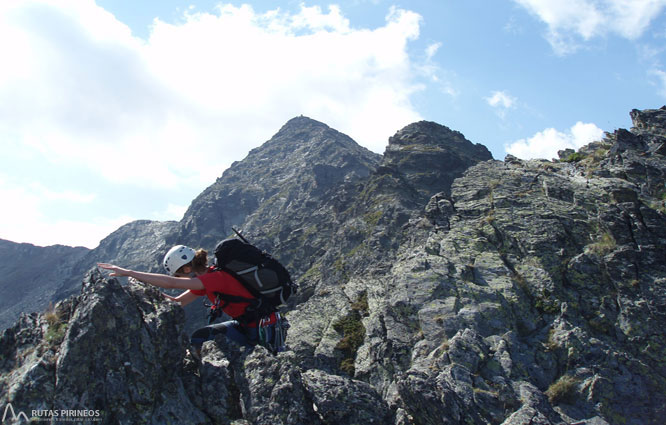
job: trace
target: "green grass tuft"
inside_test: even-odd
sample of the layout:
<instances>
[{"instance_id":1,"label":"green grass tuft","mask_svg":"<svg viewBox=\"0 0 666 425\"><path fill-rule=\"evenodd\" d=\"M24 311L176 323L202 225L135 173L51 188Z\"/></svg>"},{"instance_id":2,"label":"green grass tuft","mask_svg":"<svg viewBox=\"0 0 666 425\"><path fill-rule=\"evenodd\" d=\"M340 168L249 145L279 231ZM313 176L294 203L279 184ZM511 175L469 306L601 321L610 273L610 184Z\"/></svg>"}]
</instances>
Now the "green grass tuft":
<instances>
[{"instance_id":1,"label":"green grass tuft","mask_svg":"<svg viewBox=\"0 0 666 425\"><path fill-rule=\"evenodd\" d=\"M352 309L350 313L334 322L332 326L338 333L342 334L342 338L337 344L335 348L343 353L343 357L339 366L342 371L354 377L355 371L354 365L356 354L359 348L364 342L366 331L365 327L360 319L368 313L368 307L367 294L363 293L351 306Z\"/></svg>"},{"instance_id":2,"label":"green grass tuft","mask_svg":"<svg viewBox=\"0 0 666 425\"><path fill-rule=\"evenodd\" d=\"M563 162L567 162L572 163L578 162L584 159L586 157L585 156L577 152L572 154L571 154L562 160Z\"/></svg>"},{"instance_id":3,"label":"green grass tuft","mask_svg":"<svg viewBox=\"0 0 666 425\"><path fill-rule=\"evenodd\" d=\"M546 392L546 394L551 404L556 404L561 402L569 404L574 402L577 392L576 388L579 382L578 379L570 375L564 375L551 385Z\"/></svg>"}]
</instances>

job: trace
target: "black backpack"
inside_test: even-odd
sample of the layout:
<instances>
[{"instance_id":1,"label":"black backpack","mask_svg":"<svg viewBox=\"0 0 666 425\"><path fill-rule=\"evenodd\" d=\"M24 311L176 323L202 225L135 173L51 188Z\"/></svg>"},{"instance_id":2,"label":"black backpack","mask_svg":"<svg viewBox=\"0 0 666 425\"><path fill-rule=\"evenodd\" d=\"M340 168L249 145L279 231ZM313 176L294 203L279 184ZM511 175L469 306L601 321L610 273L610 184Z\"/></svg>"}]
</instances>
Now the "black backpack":
<instances>
[{"instance_id":1,"label":"black backpack","mask_svg":"<svg viewBox=\"0 0 666 425\"><path fill-rule=\"evenodd\" d=\"M255 320L278 310L281 306L285 305L289 297L296 292L297 286L292 280L289 273L285 267L267 253L252 245L237 232L241 239L232 238L221 241L215 248L216 269L228 273L241 283L255 298L251 300L220 293L215 293L224 303L245 302L250 303L244 315L236 319L242 322Z\"/></svg>"}]
</instances>

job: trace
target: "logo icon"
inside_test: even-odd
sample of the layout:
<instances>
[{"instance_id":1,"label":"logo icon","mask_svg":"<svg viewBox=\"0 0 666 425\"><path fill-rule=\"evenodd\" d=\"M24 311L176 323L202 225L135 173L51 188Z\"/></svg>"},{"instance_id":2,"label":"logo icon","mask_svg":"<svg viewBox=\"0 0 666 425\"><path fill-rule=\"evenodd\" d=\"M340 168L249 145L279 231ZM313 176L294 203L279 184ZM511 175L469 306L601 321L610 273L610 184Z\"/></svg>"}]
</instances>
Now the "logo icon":
<instances>
[{"instance_id":1,"label":"logo icon","mask_svg":"<svg viewBox=\"0 0 666 425\"><path fill-rule=\"evenodd\" d=\"M10 404L9 402L5 408L2 418L2 423L4 423L7 417L9 412L11 412L11 419L15 421L17 420L24 419L25 421L29 421L29 419L25 413L21 411L17 414L14 409L11 403Z\"/></svg>"}]
</instances>

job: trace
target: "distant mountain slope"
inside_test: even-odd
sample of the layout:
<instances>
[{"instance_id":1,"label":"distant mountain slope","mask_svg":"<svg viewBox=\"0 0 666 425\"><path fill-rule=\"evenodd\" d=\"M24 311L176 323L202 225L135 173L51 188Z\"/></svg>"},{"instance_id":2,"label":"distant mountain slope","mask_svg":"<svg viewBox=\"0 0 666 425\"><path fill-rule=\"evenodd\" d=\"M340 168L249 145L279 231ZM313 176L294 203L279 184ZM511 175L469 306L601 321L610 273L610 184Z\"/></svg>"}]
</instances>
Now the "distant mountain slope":
<instances>
[{"instance_id":1,"label":"distant mountain slope","mask_svg":"<svg viewBox=\"0 0 666 425\"><path fill-rule=\"evenodd\" d=\"M72 295L77 294L80 290L82 276L99 262L113 262L123 264L128 267L132 267L154 272L161 271L161 261L168 247L165 241L177 228L177 222L172 221L162 222L143 220L138 220L122 226L100 242L99 246L89 252L72 265L72 272L68 278L61 281L54 296L54 301L60 300Z\"/></svg>"},{"instance_id":2,"label":"distant mountain slope","mask_svg":"<svg viewBox=\"0 0 666 425\"><path fill-rule=\"evenodd\" d=\"M13 323L21 312L30 312L44 309L52 298L61 282L72 275L72 266L90 250L81 246L75 248L58 245L46 247L40 247L24 243L16 243L0 239L0 313L0 329L4 329Z\"/></svg>"}]
</instances>

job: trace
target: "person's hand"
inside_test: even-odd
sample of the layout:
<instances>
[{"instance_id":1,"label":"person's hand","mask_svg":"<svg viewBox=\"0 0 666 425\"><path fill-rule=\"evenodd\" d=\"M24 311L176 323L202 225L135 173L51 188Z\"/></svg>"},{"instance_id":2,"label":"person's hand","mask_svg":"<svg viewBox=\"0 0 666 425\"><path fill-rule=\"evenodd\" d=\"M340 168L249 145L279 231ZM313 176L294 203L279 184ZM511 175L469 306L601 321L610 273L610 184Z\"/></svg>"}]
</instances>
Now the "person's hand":
<instances>
[{"instance_id":1,"label":"person's hand","mask_svg":"<svg viewBox=\"0 0 666 425\"><path fill-rule=\"evenodd\" d=\"M111 264L105 263L98 263L97 266L103 269L111 271L111 272L110 276L114 277L115 276L128 276L130 271Z\"/></svg>"},{"instance_id":2,"label":"person's hand","mask_svg":"<svg viewBox=\"0 0 666 425\"><path fill-rule=\"evenodd\" d=\"M162 293L162 294L166 299L171 301L174 302L178 302L178 299L177 301L176 297L171 296L165 293Z\"/></svg>"}]
</instances>

